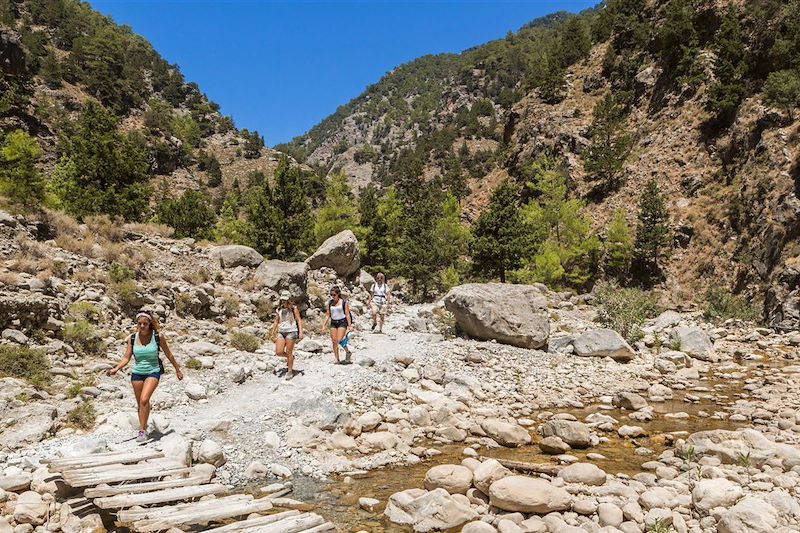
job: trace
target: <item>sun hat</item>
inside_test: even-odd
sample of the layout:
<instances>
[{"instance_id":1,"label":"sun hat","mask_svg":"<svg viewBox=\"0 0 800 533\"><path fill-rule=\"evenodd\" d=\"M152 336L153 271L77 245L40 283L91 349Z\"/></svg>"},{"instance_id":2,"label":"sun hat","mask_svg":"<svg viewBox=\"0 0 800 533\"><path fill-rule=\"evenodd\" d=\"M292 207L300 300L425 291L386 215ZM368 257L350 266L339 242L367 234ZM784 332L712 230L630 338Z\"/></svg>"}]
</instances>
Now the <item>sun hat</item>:
<instances>
[{"instance_id":1,"label":"sun hat","mask_svg":"<svg viewBox=\"0 0 800 533\"><path fill-rule=\"evenodd\" d=\"M279 301L291 300L291 295L289 291L287 290L283 290L282 292L281 290L279 297Z\"/></svg>"}]
</instances>

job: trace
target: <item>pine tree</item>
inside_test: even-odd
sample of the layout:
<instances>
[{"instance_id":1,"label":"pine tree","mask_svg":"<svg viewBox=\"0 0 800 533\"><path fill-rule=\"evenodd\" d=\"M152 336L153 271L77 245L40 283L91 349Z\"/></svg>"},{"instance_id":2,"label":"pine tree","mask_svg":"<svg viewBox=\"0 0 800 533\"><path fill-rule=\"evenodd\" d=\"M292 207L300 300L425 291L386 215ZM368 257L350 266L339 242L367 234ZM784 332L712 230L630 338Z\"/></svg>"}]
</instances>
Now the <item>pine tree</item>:
<instances>
[{"instance_id":1,"label":"pine tree","mask_svg":"<svg viewBox=\"0 0 800 533\"><path fill-rule=\"evenodd\" d=\"M214 240L220 242L253 246L253 244L250 239L253 231L249 224L239 217L240 209L238 194L233 193L229 193L223 202L213 233Z\"/></svg>"},{"instance_id":2,"label":"pine tree","mask_svg":"<svg viewBox=\"0 0 800 533\"><path fill-rule=\"evenodd\" d=\"M39 207L44 199L45 193L45 180L43 175L36 167L36 162L41 154L41 150L35 139L22 130L14 130L3 139L0 148L0 191L13 203L28 208Z\"/></svg>"},{"instance_id":3,"label":"pine tree","mask_svg":"<svg viewBox=\"0 0 800 533\"><path fill-rule=\"evenodd\" d=\"M639 201L639 211L634 250L634 257L638 267L645 277L654 277L659 273L660 261L665 254L669 243L668 215L664 198L655 180L650 180L646 184Z\"/></svg>"},{"instance_id":4,"label":"pine tree","mask_svg":"<svg viewBox=\"0 0 800 533\"><path fill-rule=\"evenodd\" d=\"M770 73L763 87L764 97L765 103L780 109L788 113L789 120L793 120L793 109L800 106L800 72L797 70L783 70Z\"/></svg>"},{"instance_id":5,"label":"pine tree","mask_svg":"<svg viewBox=\"0 0 800 533\"><path fill-rule=\"evenodd\" d=\"M527 248L536 252L524 259L522 268L514 273L516 279L523 282L541 282L556 287L565 285L583 289L596 277L600 246L599 239L590 233L591 221L581 213L585 203L576 199L569 199L565 176L562 168L549 165L541 165L542 172L535 179L535 198L522 208L522 220L527 232Z\"/></svg>"},{"instance_id":6,"label":"pine tree","mask_svg":"<svg viewBox=\"0 0 800 533\"><path fill-rule=\"evenodd\" d=\"M560 65L566 67L586 57L591 49L591 38L589 28L584 18L579 16L573 16L568 19L560 35L559 42L559 53Z\"/></svg>"},{"instance_id":7,"label":"pine tree","mask_svg":"<svg viewBox=\"0 0 800 533\"><path fill-rule=\"evenodd\" d=\"M216 221L216 215L207 195L197 191L187 190L177 199L166 200L159 205L158 212L158 219L160 223L166 224L175 229L175 238L181 238L189 237L197 239L206 239L211 237L212 229Z\"/></svg>"},{"instance_id":8,"label":"pine tree","mask_svg":"<svg viewBox=\"0 0 800 533\"><path fill-rule=\"evenodd\" d=\"M434 234L438 242L436 247L438 261L436 267L437 272L449 271L451 277L453 271L457 272L460 264L460 259L468 253L471 237L470 230L461 221L461 207L458 199L452 194L447 194L441 205L441 212L436 224Z\"/></svg>"},{"instance_id":9,"label":"pine tree","mask_svg":"<svg viewBox=\"0 0 800 533\"><path fill-rule=\"evenodd\" d=\"M783 8L782 13L782 22L780 30L776 36L772 47L771 54L778 68L786 69L791 68L800 69L800 37L800 0L789 0Z\"/></svg>"},{"instance_id":10,"label":"pine tree","mask_svg":"<svg viewBox=\"0 0 800 533\"><path fill-rule=\"evenodd\" d=\"M261 154L261 150L264 146L263 136L262 138L255 129L251 133L247 129L243 129L242 134L245 138L244 150L243 154L245 158L252 159L258 158Z\"/></svg>"},{"instance_id":11,"label":"pine tree","mask_svg":"<svg viewBox=\"0 0 800 533\"><path fill-rule=\"evenodd\" d=\"M697 58L700 49L698 33L694 25L694 8L692 0L670 0L665 9L663 22L657 37L657 44L662 60L667 70L672 70L677 78L681 81L693 84L698 81L701 74L698 69Z\"/></svg>"},{"instance_id":12,"label":"pine tree","mask_svg":"<svg viewBox=\"0 0 800 533\"><path fill-rule=\"evenodd\" d=\"M303 177L299 167L291 165L288 158L284 156L280 161L274 173L274 188L272 192L272 198L280 220L277 255L288 259L292 257L298 252L304 252L310 250L314 242L314 227L309 203L306 196L306 189Z\"/></svg>"},{"instance_id":13,"label":"pine tree","mask_svg":"<svg viewBox=\"0 0 800 533\"><path fill-rule=\"evenodd\" d=\"M359 218L358 209L347 181L347 176L341 172L332 176L326 186L324 203L317 213L314 229L317 243L320 244L330 237L346 229L359 233Z\"/></svg>"},{"instance_id":14,"label":"pine tree","mask_svg":"<svg viewBox=\"0 0 800 533\"><path fill-rule=\"evenodd\" d=\"M705 108L714 118L722 123L730 122L733 118L738 107L744 96L746 87L744 77L747 65L747 55L739 17L734 6L730 5L723 16L720 27L714 37L713 47L716 57L714 64L715 82L708 88Z\"/></svg>"},{"instance_id":15,"label":"pine tree","mask_svg":"<svg viewBox=\"0 0 800 533\"><path fill-rule=\"evenodd\" d=\"M590 174L592 181L598 182L597 187L602 191L613 190L619 185L618 178L624 163L630 153L632 146L631 135L626 131L624 109L609 92L595 108L592 123L586 135L592 142L585 160L585 169Z\"/></svg>"},{"instance_id":16,"label":"pine tree","mask_svg":"<svg viewBox=\"0 0 800 533\"><path fill-rule=\"evenodd\" d=\"M148 213L148 204L150 189L147 184L147 156L143 140L133 135L122 135L117 130L117 120L109 111L97 104L90 102L61 144L62 158L54 170L51 182L54 191L67 212L78 217L96 214L120 215L129 220L142 220Z\"/></svg>"},{"instance_id":17,"label":"pine tree","mask_svg":"<svg viewBox=\"0 0 800 533\"><path fill-rule=\"evenodd\" d=\"M503 181L493 192L489 207L481 213L473 228L473 239L470 246L474 273L491 277L497 276L501 282L505 282L507 272L518 267L525 248L522 219L520 215L519 190L508 181Z\"/></svg>"},{"instance_id":18,"label":"pine tree","mask_svg":"<svg viewBox=\"0 0 800 533\"><path fill-rule=\"evenodd\" d=\"M620 208L617 208L607 228L605 243L605 255L604 262L606 275L622 280L626 279L630 269L633 256L634 248L633 236L630 228L627 223L624 210Z\"/></svg>"},{"instance_id":19,"label":"pine tree","mask_svg":"<svg viewBox=\"0 0 800 533\"><path fill-rule=\"evenodd\" d=\"M401 227L400 223L403 217L403 211L395 189L391 186L379 201L375 197L374 212L370 199L362 203L361 220L362 226L370 228L364 238L368 256L368 264L378 270L383 270L388 276L403 275L397 268L393 261L393 252L400 246L401 232Z\"/></svg>"},{"instance_id":20,"label":"pine tree","mask_svg":"<svg viewBox=\"0 0 800 533\"><path fill-rule=\"evenodd\" d=\"M248 192L245 203L245 210L248 221L248 239L253 247L263 255L270 258L281 257L280 252L281 214L274 204L273 191L266 181L259 186L251 188Z\"/></svg>"}]
</instances>

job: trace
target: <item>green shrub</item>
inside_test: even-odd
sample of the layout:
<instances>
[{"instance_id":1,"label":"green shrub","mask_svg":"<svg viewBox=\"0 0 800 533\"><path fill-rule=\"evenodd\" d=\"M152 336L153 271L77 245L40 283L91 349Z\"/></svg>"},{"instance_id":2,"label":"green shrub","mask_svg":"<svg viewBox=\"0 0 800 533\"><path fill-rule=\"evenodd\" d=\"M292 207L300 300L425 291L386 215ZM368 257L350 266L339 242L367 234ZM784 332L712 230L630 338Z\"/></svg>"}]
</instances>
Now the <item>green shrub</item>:
<instances>
[{"instance_id":1,"label":"green shrub","mask_svg":"<svg viewBox=\"0 0 800 533\"><path fill-rule=\"evenodd\" d=\"M191 313L192 301L192 297L189 293L185 292L181 292L176 295L174 301L175 305L175 309L178 314L182 316L189 316Z\"/></svg>"},{"instance_id":2,"label":"green shrub","mask_svg":"<svg viewBox=\"0 0 800 533\"><path fill-rule=\"evenodd\" d=\"M98 336L93 325L86 320L79 320L77 321L68 323L65 325L63 333L64 341L71 345L75 350L84 355L97 355L102 353L106 347L104 341Z\"/></svg>"},{"instance_id":3,"label":"green shrub","mask_svg":"<svg viewBox=\"0 0 800 533\"><path fill-rule=\"evenodd\" d=\"M599 286L595 292L595 302L598 309L598 318L603 325L618 332L629 342L634 342L643 338L641 327L645 320L658 315L659 309L655 296L651 293L634 288L621 288L614 282L609 282Z\"/></svg>"},{"instance_id":4,"label":"green shrub","mask_svg":"<svg viewBox=\"0 0 800 533\"><path fill-rule=\"evenodd\" d=\"M709 288L705 295L705 304L704 315L707 319L723 321L727 319L738 319L748 321L756 321L760 319L760 312L751 302L740 296L732 294L723 288Z\"/></svg>"},{"instance_id":5,"label":"green shrub","mask_svg":"<svg viewBox=\"0 0 800 533\"><path fill-rule=\"evenodd\" d=\"M45 389L51 385L52 381L49 361L43 352L25 347L24 346L0 346L0 377L11 377L23 379L35 387Z\"/></svg>"},{"instance_id":6,"label":"green shrub","mask_svg":"<svg viewBox=\"0 0 800 533\"><path fill-rule=\"evenodd\" d=\"M126 266L120 264L114 261L110 266L109 271L109 277L113 283L121 283L133 279L136 273L130 268Z\"/></svg>"},{"instance_id":7,"label":"green shrub","mask_svg":"<svg viewBox=\"0 0 800 533\"><path fill-rule=\"evenodd\" d=\"M216 221L216 215L208 196L202 192L187 190L178 198L163 201L158 208L158 219L160 223L166 224L175 229L175 238L181 238L189 237L197 239L202 239L210 237L212 229Z\"/></svg>"},{"instance_id":8,"label":"green shrub","mask_svg":"<svg viewBox=\"0 0 800 533\"><path fill-rule=\"evenodd\" d=\"M268 298L263 298L258 301L256 308L256 315L261 321L268 322L272 321L274 317L276 307L274 302Z\"/></svg>"},{"instance_id":9,"label":"green shrub","mask_svg":"<svg viewBox=\"0 0 800 533\"><path fill-rule=\"evenodd\" d=\"M85 301L78 301L70 305L68 309L68 316L75 321L81 320L90 321L98 321L102 316L101 310L93 303Z\"/></svg>"},{"instance_id":10,"label":"green shrub","mask_svg":"<svg viewBox=\"0 0 800 533\"><path fill-rule=\"evenodd\" d=\"M118 304L127 312L139 308L141 304L141 299L139 295L140 287L134 280L131 279L115 283L111 286L112 292Z\"/></svg>"},{"instance_id":11,"label":"green shrub","mask_svg":"<svg viewBox=\"0 0 800 533\"><path fill-rule=\"evenodd\" d=\"M94 425L96 417L96 412L93 405L89 400L81 404L70 411L67 416L67 422L81 429L91 429Z\"/></svg>"},{"instance_id":12,"label":"green shrub","mask_svg":"<svg viewBox=\"0 0 800 533\"><path fill-rule=\"evenodd\" d=\"M441 334L447 339L451 339L455 337L457 332L455 317L450 312L443 308L435 308L432 312L434 319L434 323Z\"/></svg>"},{"instance_id":13,"label":"green shrub","mask_svg":"<svg viewBox=\"0 0 800 533\"><path fill-rule=\"evenodd\" d=\"M261 346L261 339L254 335L243 332L238 332L231 335L230 342L231 346L238 350L250 352L254 352Z\"/></svg>"},{"instance_id":14,"label":"green shrub","mask_svg":"<svg viewBox=\"0 0 800 533\"><path fill-rule=\"evenodd\" d=\"M68 398L72 398L77 397L80 393L81 389L84 385L80 382L75 381L64 391Z\"/></svg>"},{"instance_id":15,"label":"green shrub","mask_svg":"<svg viewBox=\"0 0 800 533\"><path fill-rule=\"evenodd\" d=\"M198 359L191 357L186 363L186 368L189 369L194 370L198 370L202 368L202 364L201 363Z\"/></svg>"}]
</instances>

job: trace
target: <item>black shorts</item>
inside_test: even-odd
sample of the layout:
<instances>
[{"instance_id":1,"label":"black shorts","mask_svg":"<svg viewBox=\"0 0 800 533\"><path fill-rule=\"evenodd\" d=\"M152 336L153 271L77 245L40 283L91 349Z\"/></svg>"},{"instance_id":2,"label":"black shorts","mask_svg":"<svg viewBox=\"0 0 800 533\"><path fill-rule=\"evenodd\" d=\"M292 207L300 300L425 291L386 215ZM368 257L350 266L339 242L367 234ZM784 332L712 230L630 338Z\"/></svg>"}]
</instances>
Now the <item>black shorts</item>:
<instances>
[{"instance_id":1,"label":"black shorts","mask_svg":"<svg viewBox=\"0 0 800 533\"><path fill-rule=\"evenodd\" d=\"M344 319L334 320L336 319L331 319L331 329L347 328L348 326L347 320L345 317Z\"/></svg>"}]
</instances>

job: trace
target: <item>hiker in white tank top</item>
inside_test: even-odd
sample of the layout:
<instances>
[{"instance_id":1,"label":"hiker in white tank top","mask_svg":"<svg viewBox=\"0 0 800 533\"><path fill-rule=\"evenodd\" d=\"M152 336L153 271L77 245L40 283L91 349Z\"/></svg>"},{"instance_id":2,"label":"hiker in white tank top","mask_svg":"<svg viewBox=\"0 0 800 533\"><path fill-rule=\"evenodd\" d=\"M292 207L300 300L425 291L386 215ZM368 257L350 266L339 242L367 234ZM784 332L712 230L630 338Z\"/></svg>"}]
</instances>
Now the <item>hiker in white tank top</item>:
<instances>
[{"instance_id":1,"label":"hiker in white tank top","mask_svg":"<svg viewBox=\"0 0 800 533\"><path fill-rule=\"evenodd\" d=\"M300 314L291 297L290 292L285 290L281 292L279 301L270 335L270 339L275 343L276 356L286 358L287 364L285 379L290 380L294 377L295 373L293 368L294 358L293 350L296 342L303 338L303 323Z\"/></svg>"},{"instance_id":2,"label":"hiker in white tank top","mask_svg":"<svg viewBox=\"0 0 800 533\"><path fill-rule=\"evenodd\" d=\"M335 362L335 364L351 364L351 358L352 354L346 343L347 336L352 332L352 321L349 303L341 298L341 290L337 287L333 287L330 292L330 300L327 307L322 327L322 332L324 335L325 327L330 319L330 330L329 330ZM339 355L339 350L340 346L344 349L346 354L344 360L340 362Z\"/></svg>"},{"instance_id":3,"label":"hiker in white tank top","mask_svg":"<svg viewBox=\"0 0 800 533\"><path fill-rule=\"evenodd\" d=\"M368 306L370 308L372 317L372 331L378 326L378 333L382 333L385 318L391 298L391 294L383 273L376 274L376 281L372 286L369 297Z\"/></svg>"}]
</instances>

